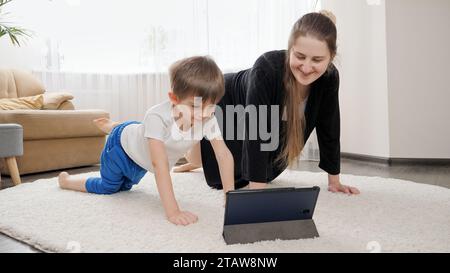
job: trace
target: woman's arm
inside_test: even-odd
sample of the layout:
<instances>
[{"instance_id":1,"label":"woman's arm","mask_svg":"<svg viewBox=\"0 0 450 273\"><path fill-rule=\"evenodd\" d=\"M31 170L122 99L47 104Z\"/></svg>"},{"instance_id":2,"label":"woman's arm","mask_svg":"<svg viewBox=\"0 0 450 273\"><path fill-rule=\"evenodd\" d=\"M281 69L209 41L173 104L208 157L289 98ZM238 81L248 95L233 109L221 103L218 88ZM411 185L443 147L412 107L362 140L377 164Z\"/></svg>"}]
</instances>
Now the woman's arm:
<instances>
[{"instance_id":1,"label":"woman's arm","mask_svg":"<svg viewBox=\"0 0 450 273\"><path fill-rule=\"evenodd\" d=\"M242 172L245 178L250 180L249 188L254 189L265 188L268 181L267 173L271 172L266 170L273 167L270 161L270 156L273 151L263 148L274 139L263 139L260 133L260 127L263 121L267 123L266 132L279 134L280 130L275 131L270 124L271 118L272 107L278 103L272 101L272 92L276 92L275 87L271 80L271 76L260 67L254 67L251 72L247 87L246 102L246 106L250 110L254 107L255 111L247 111L245 119L245 138L243 142L243 148L242 153L243 161ZM267 111L266 115L262 116L260 110L262 106ZM252 129L257 130L256 135L251 133ZM277 147L279 144L279 135L277 136Z\"/></svg>"},{"instance_id":2,"label":"woman's arm","mask_svg":"<svg viewBox=\"0 0 450 273\"><path fill-rule=\"evenodd\" d=\"M330 75L327 76L326 81L322 85L322 90L316 90L322 92L321 102L320 103L316 126L316 131L320 154L320 158L319 167L331 175L338 175L340 172L340 119L339 96L339 74L337 69L333 69Z\"/></svg>"},{"instance_id":3,"label":"woman's arm","mask_svg":"<svg viewBox=\"0 0 450 273\"><path fill-rule=\"evenodd\" d=\"M340 119L339 96L339 75L338 70L334 68L329 76L328 81L329 89L325 90L323 95L316 127L317 136L320 154L320 160L319 167L326 171L328 174L328 190L332 192L343 192L349 194L360 194L359 189L341 184L340 177Z\"/></svg>"}]
</instances>

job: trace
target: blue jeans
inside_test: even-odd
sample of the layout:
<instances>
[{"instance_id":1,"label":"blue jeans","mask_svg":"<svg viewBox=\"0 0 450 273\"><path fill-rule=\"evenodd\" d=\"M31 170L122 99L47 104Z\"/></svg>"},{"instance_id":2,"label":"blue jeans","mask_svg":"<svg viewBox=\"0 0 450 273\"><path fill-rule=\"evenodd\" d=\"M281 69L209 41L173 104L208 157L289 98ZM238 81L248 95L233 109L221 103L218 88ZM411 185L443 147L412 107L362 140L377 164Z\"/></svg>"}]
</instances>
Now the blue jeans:
<instances>
[{"instance_id":1,"label":"blue jeans","mask_svg":"<svg viewBox=\"0 0 450 273\"><path fill-rule=\"evenodd\" d=\"M135 163L125 152L122 147L120 140L122 131L127 125L134 124L138 124L139 122L131 121L115 126L108 138L101 155L100 165L100 173L101 177L91 177L86 180L86 189L89 193L106 194L112 194L121 191L127 191L131 189L133 185L138 184L147 171Z\"/></svg>"}]
</instances>

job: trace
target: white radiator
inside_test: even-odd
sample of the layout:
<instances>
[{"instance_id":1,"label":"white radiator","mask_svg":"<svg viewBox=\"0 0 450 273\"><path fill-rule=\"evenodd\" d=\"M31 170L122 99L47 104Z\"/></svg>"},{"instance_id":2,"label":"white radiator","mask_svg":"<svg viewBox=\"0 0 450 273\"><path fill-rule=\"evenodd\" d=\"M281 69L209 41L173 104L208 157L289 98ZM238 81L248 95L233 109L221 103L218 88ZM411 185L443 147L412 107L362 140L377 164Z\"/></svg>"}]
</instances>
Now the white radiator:
<instances>
[{"instance_id":1,"label":"white radiator","mask_svg":"<svg viewBox=\"0 0 450 273\"><path fill-rule=\"evenodd\" d=\"M140 121L144 118L145 113L150 107L167 99L167 93L169 90L169 79L167 73L136 73L124 74L120 73L112 74L84 73L56 72L51 72L33 71L33 74L42 81L48 92L67 91L73 94L75 98L73 102L77 109L103 109L110 113L111 119L119 121L134 120Z\"/></svg>"}]
</instances>

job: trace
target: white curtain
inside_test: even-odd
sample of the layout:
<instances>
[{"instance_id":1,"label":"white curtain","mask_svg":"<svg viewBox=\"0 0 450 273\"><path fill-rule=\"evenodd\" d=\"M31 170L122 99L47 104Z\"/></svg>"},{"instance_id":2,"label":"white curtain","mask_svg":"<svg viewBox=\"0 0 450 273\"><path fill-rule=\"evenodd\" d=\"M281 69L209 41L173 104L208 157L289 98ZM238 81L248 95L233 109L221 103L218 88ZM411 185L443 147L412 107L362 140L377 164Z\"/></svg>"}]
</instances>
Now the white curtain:
<instances>
[{"instance_id":1,"label":"white curtain","mask_svg":"<svg viewBox=\"0 0 450 273\"><path fill-rule=\"evenodd\" d=\"M226 71L250 67L259 55L266 51L285 48L290 30L294 22L302 15L315 9L319 5L317 0L163 0L44 0L15 0L15 17L19 17L21 24L34 31L34 40L41 40L42 61L37 68L55 71L110 73L137 72L155 72L165 71L172 62L183 57L198 54L208 54L213 56L221 68Z\"/></svg>"},{"instance_id":2,"label":"white curtain","mask_svg":"<svg viewBox=\"0 0 450 273\"><path fill-rule=\"evenodd\" d=\"M232 72L251 67L256 59L263 53L267 51L286 48L288 36L293 23L304 14L318 8L318 0L159 0L130 0L126 1L110 0L17 0L15 14L21 16L21 24L34 31L34 40L38 40L42 57L40 63L34 65L33 73L42 80L48 92L66 90L74 94L75 98L74 103L78 109L101 108L110 112L112 119L120 121L133 119L141 120L149 107L166 99L169 85L167 71L170 64L178 59L193 55L211 55L224 72ZM318 151L315 133L312 134L302 155L302 159L318 160Z\"/></svg>"}]
</instances>

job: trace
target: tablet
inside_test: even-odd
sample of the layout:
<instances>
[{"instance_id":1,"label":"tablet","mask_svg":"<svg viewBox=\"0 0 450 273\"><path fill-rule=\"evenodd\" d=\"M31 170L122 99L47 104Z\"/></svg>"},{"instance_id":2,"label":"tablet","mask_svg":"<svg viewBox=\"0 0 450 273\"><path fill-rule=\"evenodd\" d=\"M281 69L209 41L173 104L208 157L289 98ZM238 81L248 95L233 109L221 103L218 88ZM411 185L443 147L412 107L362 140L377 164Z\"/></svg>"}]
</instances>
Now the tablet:
<instances>
[{"instance_id":1,"label":"tablet","mask_svg":"<svg viewBox=\"0 0 450 273\"><path fill-rule=\"evenodd\" d=\"M309 188L296 188L292 187L284 188L276 188L256 190L236 190L227 192L224 222L224 225L228 225L245 224L267 222L284 221L312 219L320 188L316 186Z\"/></svg>"}]
</instances>

